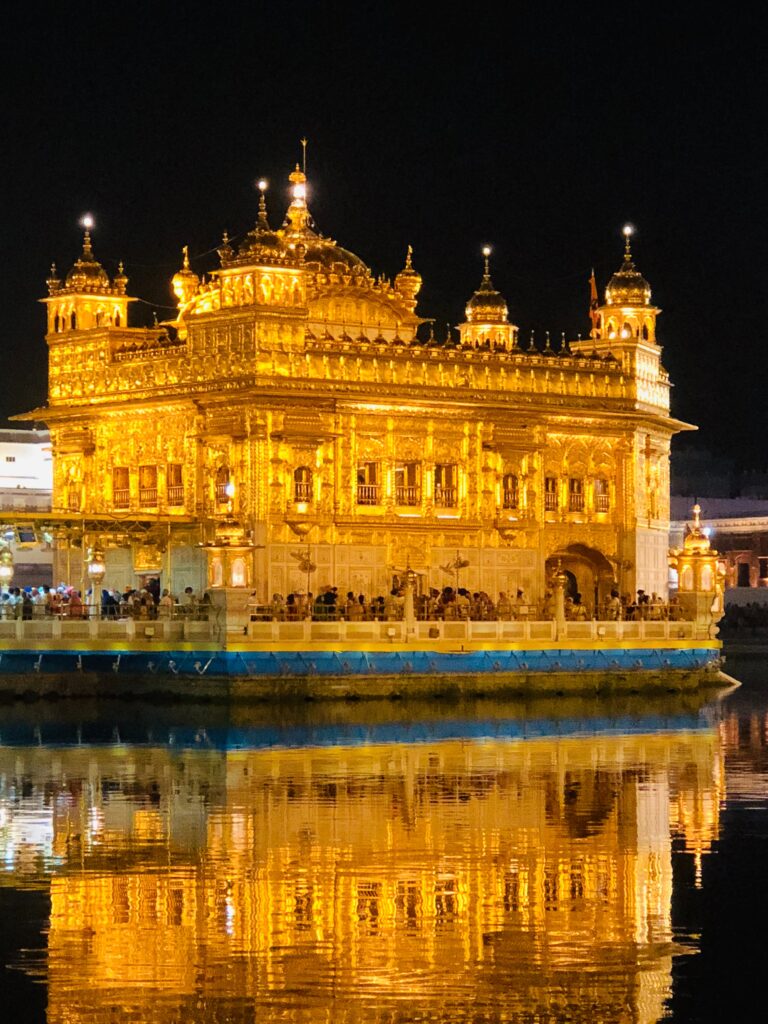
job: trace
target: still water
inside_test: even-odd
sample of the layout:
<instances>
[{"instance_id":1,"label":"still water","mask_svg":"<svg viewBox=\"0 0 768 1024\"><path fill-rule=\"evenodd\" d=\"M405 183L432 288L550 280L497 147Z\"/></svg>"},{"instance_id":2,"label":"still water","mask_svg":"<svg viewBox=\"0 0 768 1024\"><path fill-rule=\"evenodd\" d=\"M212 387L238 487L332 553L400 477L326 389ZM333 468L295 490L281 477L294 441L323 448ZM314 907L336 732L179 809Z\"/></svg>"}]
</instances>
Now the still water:
<instances>
[{"instance_id":1,"label":"still water","mask_svg":"<svg viewBox=\"0 0 768 1024\"><path fill-rule=\"evenodd\" d=\"M749 660L728 668L746 684L720 702L678 697L605 703L565 699L525 705L349 705L271 712L265 709L170 708L133 705L13 705L0 709L0 1020L23 1024L121 1024L125 1022L527 1022L652 1022L766 1019L756 1002L768 960L759 931L766 921L768 665Z\"/></svg>"}]
</instances>

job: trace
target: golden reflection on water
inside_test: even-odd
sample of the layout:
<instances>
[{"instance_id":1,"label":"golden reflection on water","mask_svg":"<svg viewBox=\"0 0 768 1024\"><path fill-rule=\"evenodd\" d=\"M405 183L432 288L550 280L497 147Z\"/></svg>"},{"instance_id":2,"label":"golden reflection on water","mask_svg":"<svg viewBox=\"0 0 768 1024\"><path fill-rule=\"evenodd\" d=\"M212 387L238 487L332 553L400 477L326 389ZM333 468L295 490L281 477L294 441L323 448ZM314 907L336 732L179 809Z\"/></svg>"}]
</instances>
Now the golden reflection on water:
<instances>
[{"instance_id":1,"label":"golden reflection on water","mask_svg":"<svg viewBox=\"0 0 768 1024\"><path fill-rule=\"evenodd\" d=\"M672 980L672 839L677 838L700 857L716 837L724 783L719 733L699 732L555 739L459 741L264 751L180 751L167 748L0 748L0 885L50 886L51 912L45 975L49 994L48 1024L101 1024L130 1021L449 1022L652 1022L662 1019Z\"/></svg>"}]
</instances>

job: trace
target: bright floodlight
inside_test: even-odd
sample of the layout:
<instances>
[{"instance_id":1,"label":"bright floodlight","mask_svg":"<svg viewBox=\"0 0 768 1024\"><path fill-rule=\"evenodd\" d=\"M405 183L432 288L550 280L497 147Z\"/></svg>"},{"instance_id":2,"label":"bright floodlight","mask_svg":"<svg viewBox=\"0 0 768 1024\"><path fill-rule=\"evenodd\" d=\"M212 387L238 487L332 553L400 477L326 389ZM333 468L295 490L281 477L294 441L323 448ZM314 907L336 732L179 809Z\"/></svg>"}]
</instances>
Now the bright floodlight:
<instances>
[{"instance_id":1,"label":"bright floodlight","mask_svg":"<svg viewBox=\"0 0 768 1024\"><path fill-rule=\"evenodd\" d=\"M266 191L268 186L268 183L266 179L262 178L257 181L257 187L262 193Z\"/></svg>"},{"instance_id":2,"label":"bright floodlight","mask_svg":"<svg viewBox=\"0 0 768 1024\"><path fill-rule=\"evenodd\" d=\"M634 225L629 224L625 224L622 230L625 237L629 237L633 235L635 231Z\"/></svg>"},{"instance_id":3,"label":"bright floodlight","mask_svg":"<svg viewBox=\"0 0 768 1024\"><path fill-rule=\"evenodd\" d=\"M89 213L85 213L81 218L80 222L81 226L87 230L89 230L93 228L95 222L93 216Z\"/></svg>"},{"instance_id":4,"label":"bright floodlight","mask_svg":"<svg viewBox=\"0 0 768 1024\"><path fill-rule=\"evenodd\" d=\"M485 245L482 250L482 253L484 257L489 257L492 251L490 246L489 245Z\"/></svg>"}]
</instances>

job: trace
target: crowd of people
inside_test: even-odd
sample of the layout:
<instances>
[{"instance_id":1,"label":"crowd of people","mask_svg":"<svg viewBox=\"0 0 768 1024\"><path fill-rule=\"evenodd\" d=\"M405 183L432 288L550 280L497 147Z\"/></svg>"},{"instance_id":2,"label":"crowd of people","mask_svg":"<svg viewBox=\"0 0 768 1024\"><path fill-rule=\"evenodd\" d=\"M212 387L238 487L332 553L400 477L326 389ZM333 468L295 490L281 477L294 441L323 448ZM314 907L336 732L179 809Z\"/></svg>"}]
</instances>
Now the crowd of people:
<instances>
[{"instance_id":1,"label":"crowd of people","mask_svg":"<svg viewBox=\"0 0 768 1024\"><path fill-rule=\"evenodd\" d=\"M320 621L370 621L375 620L390 621L403 620L405 613L405 594L403 589L393 589L387 594L371 598L349 591L345 595L335 586L325 586L317 594L291 593L286 597L276 592L268 604L260 603L256 592L251 593L248 605L251 620L299 621L309 618ZM521 588L513 594L501 591L495 601L486 592L446 586L441 590L433 588L413 596L415 618L423 620L470 620L474 621L553 620L556 612L554 591L548 590L541 602L530 601ZM566 596L564 612L567 620L578 621L596 618L619 621L679 619L681 609L674 598L667 604L656 592L649 595L638 589L636 597L613 590L605 603L597 608L588 607L579 593Z\"/></svg>"},{"instance_id":2,"label":"crowd of people","mask_svg":"<svg viewBox=\"0 0 768 1024\"><path fill-rule=\"evenodd\" d=\"M152 578L140 589L126 587L122 590L102 588L96 597L88 590L84 596L76 588L62 583L55 587L42 586L4 588L0 593L0 619L58 618L79 619L87 618L160 620L165 619L208 619L212 604L210 591L198 596L189 585L178 596L160 587L159 579ZM330 584L313 593L293 592L284 597L276 592L265 605L254 591L248 600L246 614L251 621L298 621L309 619L320 621L396 621L405 618L405 589L393 588L388 594L369 597L349 591L345 594ZM542 601L530 601L521 588L514 593L500 592L495 600L486 592L446 586L440 590L432 588L413 595L413 614L420 620L467 620L478 621L551 620L557 615L553 590L547 590ZM674 597L667 603L657 593L647 594L641 590L633 597L613 589L605 602L595 607L588 606L579 593L565 595L564 613L567 620L576 621L593 619L623 621L680 619L681 609ZM768 626L768 611L760 606L730 610L726 617L726 625L732 620Z\"/></svg>"},{"instance_id":3,"label":"crowd of people","mask_svg":"<svg viewBox=\"0 0 768 1024\"><path fill-rule=\"evenodd\" d=\"M0 618L29 620L40 618L82 619L87 618L123 619L128 618L147 620L182 618L207 620L211 604L210 592L206 592L199 596L189 586L177 597L166 588L161 590L158 579L150 579L145 587L139 589L127 587L122 590L104 588L95 595L89 590L84 594L74 587L61 582L57 587L41 586L3 588L0 594Z\"/></svg>"}]
</instances>

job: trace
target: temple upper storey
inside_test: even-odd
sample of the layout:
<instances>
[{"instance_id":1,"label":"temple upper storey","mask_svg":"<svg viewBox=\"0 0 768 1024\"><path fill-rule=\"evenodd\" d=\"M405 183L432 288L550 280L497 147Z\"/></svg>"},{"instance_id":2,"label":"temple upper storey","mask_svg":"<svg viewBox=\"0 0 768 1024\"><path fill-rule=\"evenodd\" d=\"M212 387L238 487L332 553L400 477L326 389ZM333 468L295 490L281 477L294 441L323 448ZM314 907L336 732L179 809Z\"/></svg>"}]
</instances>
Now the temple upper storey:
<instances>
[{"instance_id":1,"label":"temple upper storey","mask_svg":"<svg viewBox=\"0 0 768 1024\"><path fill-rule=\"evenodd\" d=\"M181 266L170 282L177 309L172 318L151 328L128 327L127 279L121 264L112 280L94 254L89 225L85 232L82 252L62 282L54 267L48 280L49 407L194 393L204 387L250 385L285 379L327 382L326 390L364 385L396 387L440 400L445 390L468 389L475 393L524 394L543 407L567 397L584 403L609 401L618 411L639 408L667 417L670 385L656 340L657 308L650 304L650 286L634 266L627 232L624 261L607 286L604 304L593 309L591 337L568 342L520 345L517 326L510 321L507 301L491 281L490 247L485 246L483 279L466 304L465 321L440 338L416 310L422 282L408 245L404 266L393 279L375 275L362 259L319 231L309 210L307 175L297 166L289 177L290 199L281 227L271 226L266 205L266 182L261 181L257 221L236 246L225 232L218 249L218 268L205 274L194 271L187 246L183 246Z\"/></svg>"}]
</instances>

